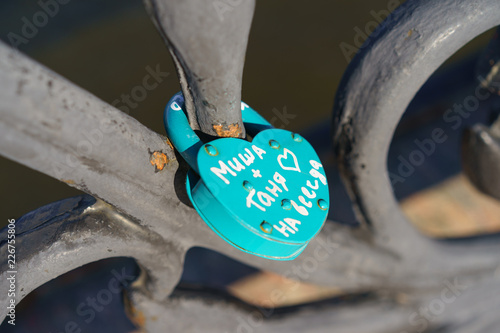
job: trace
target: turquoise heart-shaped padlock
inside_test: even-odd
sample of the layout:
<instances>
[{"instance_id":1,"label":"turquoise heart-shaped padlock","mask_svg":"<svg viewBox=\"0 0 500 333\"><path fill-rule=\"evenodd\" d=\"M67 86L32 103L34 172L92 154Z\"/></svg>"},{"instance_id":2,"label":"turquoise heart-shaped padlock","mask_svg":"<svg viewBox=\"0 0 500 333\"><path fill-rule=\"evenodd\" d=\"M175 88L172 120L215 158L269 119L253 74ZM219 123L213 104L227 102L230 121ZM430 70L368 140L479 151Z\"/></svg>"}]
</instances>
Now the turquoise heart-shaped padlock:
<instances>
[{"instance_id":1,"label":"turquoise heart-shaped padlock","mask_svg":"<svg viewBox=\"0 0 500 333\"><path fill-rule=\"evenodd\" d=\"M184 99L181 93L177 93L169 102L165 110L164 119L167 134L175 147L192 168L188 174L186 185L188 194L195 208L209 227L228 243L243 251L262 257L278 260L290 260L298 256L323 225L329 209L329 190L324 170L316 153L310 144L300 135L281 129L276 129L255 111L242 102L241 110L245 129L254 136L252 142L235 138L220 138L204 144L190 127L184 112Z\"/></svg>"}]
</instances>

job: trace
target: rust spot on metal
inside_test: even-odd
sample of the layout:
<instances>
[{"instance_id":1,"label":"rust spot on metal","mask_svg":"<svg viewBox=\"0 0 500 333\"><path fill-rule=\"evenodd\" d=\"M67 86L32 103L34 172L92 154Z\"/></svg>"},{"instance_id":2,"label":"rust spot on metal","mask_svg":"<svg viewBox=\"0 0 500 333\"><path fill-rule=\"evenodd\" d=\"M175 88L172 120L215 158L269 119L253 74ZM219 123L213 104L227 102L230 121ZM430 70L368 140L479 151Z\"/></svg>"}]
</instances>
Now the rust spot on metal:
<instances>
[{"instance_id":1,"label":"rust spot on metal","mask_svg":"<svg viewBox=\"0 0 500 333\"><path fill-rule=\"evenodd\" d=\"M142 328L145 327L146 319L144 313L138 310L133 307L131 307L131 314L132 318L131 319L137 326Z\"/></svg>"},{"instance_id":2,"label":"rust spot on metal","mask_svg":"<svg viewBox=\"0 0 500 333\"><path fill-rule=\"evenodd\" d=\"M155 172L161 171L169 161L168 160L167 155L162 152L158 151L156 151L150 154L150 162L155 168Z\"/></svg>"},{"instance_id":3,"label":"rust spot on metal","mask_svg":"<svg viewBox=\"0 0 500 333\"><path fill-rule=\"evenodd\" d=\"M167 145L168 144L172 150L174 150L174 146L173 145L169 139L168 137L166 140Z\"/></svg>"},{"instance_id":4,"label":"rust spot on metal","mask_svg":"<svg viewBox=\"0 0 500 333\"><path fill-rule=\"evenodd\" d=\"M146 322L146 317L143 312L137 309L132 303L125 293L124 302L125 311L127 315L127 316L132 322L140 330L137 332L144 332L143 330L145 326Z\"/></svg>"},{"instance_id":5,"label":"rust spot on metal","mask_svg":"<svg viewBox=\"0 0 500 333\"><path fill-rule=\"evenodd\" d=\"M242 133L242 129L240 128L238 123L237 123L227 125L225 124L213 125L213 128L219 137L239 137Z\"/></svg>"},{"instance_id":6,"label":"rust spot on metal","mask_svg":"<svg viewBox=\"0 0 500 333\"><path fill-rule=\"evenodd\" d=\"M62 179L63 182L70 185L74 185L75 183L75 181L70 179Z\"/></svg>"}]
</instances>

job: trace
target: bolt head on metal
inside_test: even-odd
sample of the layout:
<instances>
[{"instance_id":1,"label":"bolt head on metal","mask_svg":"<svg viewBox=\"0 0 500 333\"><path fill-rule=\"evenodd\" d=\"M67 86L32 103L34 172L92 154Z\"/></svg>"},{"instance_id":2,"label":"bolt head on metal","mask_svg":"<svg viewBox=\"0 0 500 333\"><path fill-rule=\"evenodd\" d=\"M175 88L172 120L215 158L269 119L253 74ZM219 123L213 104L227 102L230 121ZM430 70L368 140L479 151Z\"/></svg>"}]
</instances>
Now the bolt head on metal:
<instances>
[{"instance_id":1,"label":"bolt head on metal","mask_svg":"<svg viewBox=\"0 0 500 333\"><path fill-rule=\"evenodd\" d=\"M292 206L290 202L291 201L287 199L283 199L281 203L283 209L288 210L289 210L293 207Z\"/></svg>"},{"instance_id":2,"label":"bolt head on metal","mask_svg":"<svg viewBox=\"0 0 500 333\"><path fill-rule=\"evenodd\" d=\"M279 142L278 142L275 140L270 140L269 143L270 146L275 149L278 149L280 146Z\"/></svg>"},{"instance_id":3,"label":"bolt head on metal","mask_svg":"<svg viewBox=\"0 0 500 333\"><path fill-rule=\"evenodd\" d=\"M303 137L296 133L294 133L293 132L292 137L295 142L302 142L303 138Z\"/></svg>"},{"instance_id":4,"label":"bolt head on metal","mask_svg":"<svg viewBox=\"0 0 500 333\"><path fill-rule=\"evenodd\" d=\"M327 210L328 208L328 204L325 200L321 199L319 199L318 202L318 206L323 210Z\"/></svg>"},{"instance_id":5,"label":"bolt head on metal","mask_svg":"<svg viewBox=\"0 0 500 333\"><path fill-rule=\"evenodd\" d=\"M217 150L214 146L207 144L206 146L205 144L205 149L207 153L211 156L216 156L218 155L218 151Z\"/></svg>"},{"instance_id":6,"label":"bolt head on metal","mask_svg":"<svg viewBox=\"0 0 500 333\"><path fill-rule=\"evenodd\" d=\"M243 183L243 187L248 190L250 191L254 188L252 184L248 181L245 180Z\"/></svg>"},{"instance_id":7,"label":"bolt head on metal","mask_svg":"<svg viewBox=\"0 0 500 333\"><path fill-rule=\"evenodd\" d=\"M261 223L260 227L264 232L269 234L271 233L273 228L268 222L265 221Z\"/></svg>"}]
</instances>

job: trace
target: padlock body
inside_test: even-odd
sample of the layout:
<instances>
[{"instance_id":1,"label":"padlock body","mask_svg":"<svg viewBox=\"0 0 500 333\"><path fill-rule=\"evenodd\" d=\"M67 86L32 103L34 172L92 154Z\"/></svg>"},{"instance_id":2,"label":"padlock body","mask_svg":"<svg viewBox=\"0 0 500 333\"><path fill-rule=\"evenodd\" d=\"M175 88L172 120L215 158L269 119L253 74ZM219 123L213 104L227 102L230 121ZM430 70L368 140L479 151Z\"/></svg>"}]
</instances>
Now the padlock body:
<instances>
[{"instance_id":1,"label":"padlock body","mask_svg":"<svg viewBox=\"0 0 500 333\"><path fill-rule=\"evenodd\" d=\"M311 145L303 138L289 131L278 129L268 129L258 133L251 142L242 139L228 138L218 139L202 146L198 152L197 160L200 180L192 191L195 205L209 226L228 242L242 250L264 257L280 260L294 259L320 230L328 214L329 194L325 173L318 157Z\"/></svg>"},{"instance_id":2,"label":"padlock body","mask_svg":"<svg viewBox=\"0 0 500 333\"><path fill-rule=\"evenodd\" d=\"M167 133L173 145L191 167L186 184L187 192L194 206L207 225L218 235L227 242L238 249L261 257L278 260L289 260L298 256L313 237L319 232L327 217L329 206L329 192L325 172L319 158L311 145L299 135L282 129L276 129L254 110L242 102L241 107L243 121L246 130L253 138L251 142L242 139L230 138L220 138L204 144L190 127L185 114L185 105L183 96L179 93L170 100L165 110L164 119Z\"/></svg>"},{"instance_id":3,"label":"padlock body","mask_svg":"<svg viewBox=\"0 0 500 333\"><path fill-rule=\"evenodd\" d=\"M300 244L290 244L282 243L278 246L271 240L263 237L244 226L244 221L240 221L228 211L224 207L214 196L196 174L191 169L187 176L186 186L189 197L195 208L206 223L214 232L231 245L245 252L269 259L278 260L291 260L298 256L303 250L307 244L307 242Z\"/></svg>"}]
</instances>

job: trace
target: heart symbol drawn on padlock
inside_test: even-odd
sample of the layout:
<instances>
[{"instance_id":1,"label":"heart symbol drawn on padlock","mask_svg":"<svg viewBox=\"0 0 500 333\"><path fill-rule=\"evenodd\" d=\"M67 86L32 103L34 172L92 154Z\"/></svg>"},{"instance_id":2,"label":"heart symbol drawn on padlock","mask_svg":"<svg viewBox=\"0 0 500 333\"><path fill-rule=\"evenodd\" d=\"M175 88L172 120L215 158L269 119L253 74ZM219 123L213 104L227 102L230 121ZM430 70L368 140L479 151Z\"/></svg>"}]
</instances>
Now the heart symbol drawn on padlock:
<instances>
[{"instance_id":1,"label":"heart symbol drawn on padlock","mask_svg":"<svg viewBox=\"0 0 500 333\"><path fill-rule=\"evenodd\" d=\"M327 217L329 206L329 192L325 172L313 147L300 135L281 129L275 129L263 118L242 102L242 115L246 130L254 136L251 142L242 139L230 138L222 138L203 144L190 128L182 109L184 104L181 95L175 95L167 107L165 120L168 135L176 148L192 167L186 182L188 195L195 208L209 227L224 240L241 250L262 257L279 260L290 260L299 255L314 236L319 232Z\"/></svg>"},{"instance_id":2,"label":"heart symbol drawn on padlock","mask_svg":"<svg viewBox=\"0 0 500 333\"><path fill-rule=\"evenodd\" d=\"M290 170L300 172L300 168L299 168L297 159L295 154L291 153L290 150L289 150L285 148L283 151L285 153L278 156L278 162L283 169L286 170ZM288 157L288 155L291 155L293 159L294 167L287 167L283 166L282 159L284 158L286 161Z\"/></svg>"}]
</instances>

